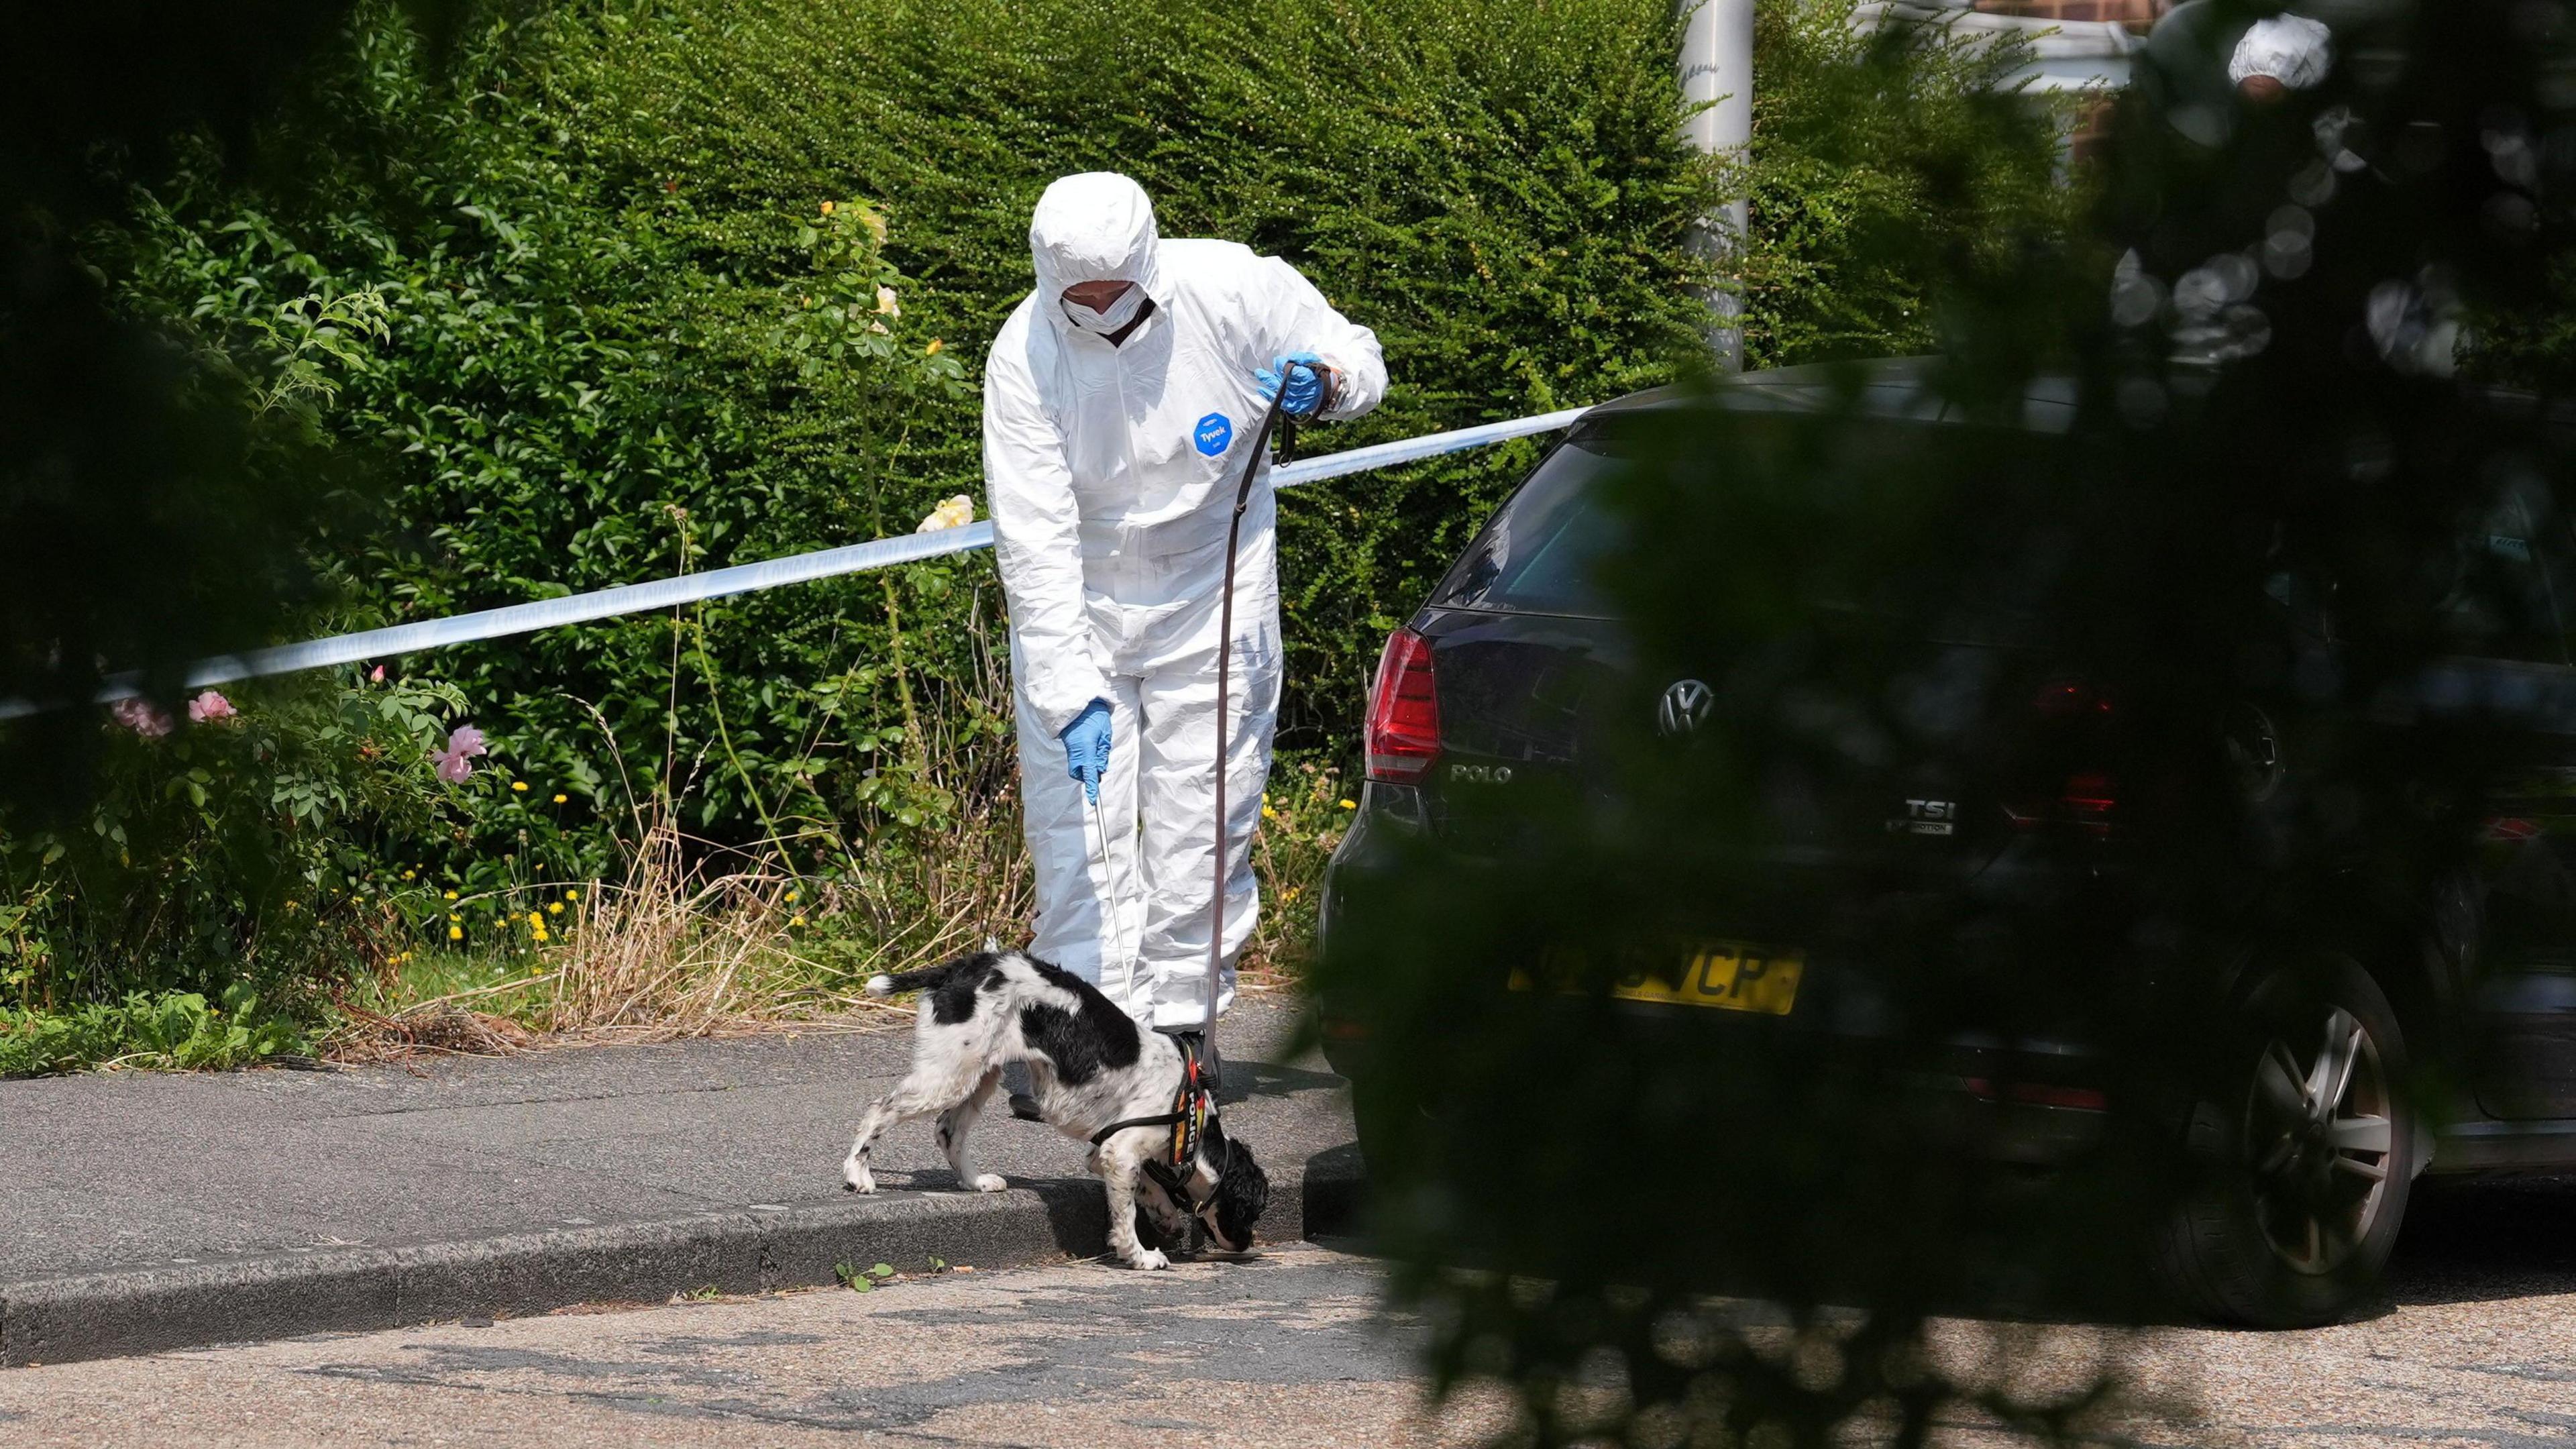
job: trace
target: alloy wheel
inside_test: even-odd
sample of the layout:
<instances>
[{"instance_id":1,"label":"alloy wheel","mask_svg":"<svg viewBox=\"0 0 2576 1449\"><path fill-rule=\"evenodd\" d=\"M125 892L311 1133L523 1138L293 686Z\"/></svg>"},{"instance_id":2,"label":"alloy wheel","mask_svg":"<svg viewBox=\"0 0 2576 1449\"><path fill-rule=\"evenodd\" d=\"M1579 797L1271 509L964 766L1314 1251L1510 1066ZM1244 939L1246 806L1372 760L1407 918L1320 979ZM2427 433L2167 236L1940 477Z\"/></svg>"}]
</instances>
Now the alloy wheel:
<instances>
[{"instance_id":1,"label":"alloy wheel","mask_svg":"<svg viewBox=\"0 0 2576 1449\"><path fill-rule=\"evenodd\" d=\"M2267 1041L2256 1066L2246 1108L2245 1139L2258 1221L2270 1250L2292 1271L2320 1275L2335 1272L2352 1256L2379 1218L2393 1159L2394 1133L2390 1088L2377 1045L2354 1014L2333 1006L2313 1033L2288 1030Z\"/></svg>"}]
</instances>

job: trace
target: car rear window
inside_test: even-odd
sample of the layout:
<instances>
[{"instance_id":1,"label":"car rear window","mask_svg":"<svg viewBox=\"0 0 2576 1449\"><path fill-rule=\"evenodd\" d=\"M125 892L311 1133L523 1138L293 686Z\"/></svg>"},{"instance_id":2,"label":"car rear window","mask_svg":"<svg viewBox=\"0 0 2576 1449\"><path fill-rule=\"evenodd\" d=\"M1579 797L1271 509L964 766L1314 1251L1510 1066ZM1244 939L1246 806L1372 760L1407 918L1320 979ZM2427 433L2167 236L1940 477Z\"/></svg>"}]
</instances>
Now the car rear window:
<instances>
[{"instance_id":1,"label":"car rear window","mask_svg":"<svg viewBox=\"0 0 2576 1449\"><path fill-rule=\"evenodd\" d=\"M1971 643L2035 643L2049 583L2059 572L2055 535L2042 527L1991 526L2044 522L2046 514L2025 504L2050 490L2059 440L2016 433L1977 433L1948 425L1846 419L1835 427L1843 470L1877 482L1898 484L1933 503L1901 557L1871 561L1865 545L1888 543L1873 519L1850 519L1848 532L1832 526L1838 518L1884 495L1866 488L1837 493L1822 486L1812 502L1826 534L1851 546L1825 553L1838 567L1802 570L1791 560L1775 560L1777 582L1825 624L1837 617L1919 627L1925 637ZM1625 523L1603 484L1647 449L1646 424L1614 416L1586 424L1554 451L1495 515L1431 598L1434 607L1599 617L1616 613L1599 585L1601 562L1621 546ZM1767 421L1738 419L1731 424L1734 443L1757 437ZM1784 419L1780 428L1811 426L1810 420Z\"/></svg>"},{"instance_id":2,"label":"car rear window","mask_svg":"<svg viewBox=\"0 0 2576 1449\"><path fill-rule=\"evenodd\" d=\"M1607 430L1596 424L1580 430L1554 451L1497 513L1431 599L1436 606L1602 617L1609 613L1593 584L1593 566L1615 539L1616 522L1600 504L1595 483L1618 464L1619 444Z\"/></svg>"}]
</instances>

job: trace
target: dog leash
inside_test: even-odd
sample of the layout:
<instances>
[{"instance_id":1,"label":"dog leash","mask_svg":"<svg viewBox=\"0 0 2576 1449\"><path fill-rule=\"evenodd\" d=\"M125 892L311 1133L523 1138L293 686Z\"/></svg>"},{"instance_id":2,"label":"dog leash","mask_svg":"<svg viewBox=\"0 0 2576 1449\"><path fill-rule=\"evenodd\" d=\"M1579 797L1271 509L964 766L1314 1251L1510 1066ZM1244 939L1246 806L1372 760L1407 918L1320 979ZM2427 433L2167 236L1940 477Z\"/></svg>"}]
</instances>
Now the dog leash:
<instances>
[{"instance_id":1,"label":"dog leash","mask_svg":"<svg viewBox=\"0 0 2576 1449\"><path fill-rule=\"evenodd\" d=\"M1231 746L1228 715L1233 612L1240 524L1248 506L1253 484L1274 433L1280 437L1283 462L1294 445L1294 419L1287 412L1288 373L1284 367L1262 424L1253 439L1239 482L1229 521L1221 601L1215 721L1217 732L1214 791L1215 862L1202 1034L1211 1043L1217 1019L1224 952L1225 907L1230 875L1227 782ZM1320 415L1330 399L1319 397L1316 411ZM1210 1073L1212 1091L1216 1074L1222 1071L1221 1060Z\"/></svg>"}]
</instances>

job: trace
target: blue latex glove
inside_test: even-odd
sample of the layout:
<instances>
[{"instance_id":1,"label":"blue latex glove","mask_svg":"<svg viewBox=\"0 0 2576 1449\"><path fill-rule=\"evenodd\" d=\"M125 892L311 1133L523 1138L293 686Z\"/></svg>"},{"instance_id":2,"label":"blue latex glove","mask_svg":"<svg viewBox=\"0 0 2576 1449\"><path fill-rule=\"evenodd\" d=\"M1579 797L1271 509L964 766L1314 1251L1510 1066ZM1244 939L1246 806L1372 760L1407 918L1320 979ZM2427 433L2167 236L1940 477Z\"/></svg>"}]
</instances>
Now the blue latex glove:
<instances>
[{"instance_id":1,"label":"blue latex glove","mask_svg":"<svg viewBox=\"0 0 2576 1449\"><path fill-rule=\"evenodd\" d=\"M1256 371L1256 384L1265 403L1279 390L1283 373L1287 379L1285 409L1288 415L1301 420L1314 417L1324 402L1325 378L1329 369L1321 357L1308 351L1276 357L1270 367Z\"/></svg>"},{"instance_id":2,"label":"blue latex glove","mask_svg":"<svg viewBox=\"0 0 2576 1449\"><path fill-rule=\"evenodd\" d=\"M1111 708L1107 701L1095 698L1058 736L1067 750L1069 777L1084 784L1088 802L1096 803L1099 786L1109 762L1112 741Z\"/></svg>"}]
</instances>

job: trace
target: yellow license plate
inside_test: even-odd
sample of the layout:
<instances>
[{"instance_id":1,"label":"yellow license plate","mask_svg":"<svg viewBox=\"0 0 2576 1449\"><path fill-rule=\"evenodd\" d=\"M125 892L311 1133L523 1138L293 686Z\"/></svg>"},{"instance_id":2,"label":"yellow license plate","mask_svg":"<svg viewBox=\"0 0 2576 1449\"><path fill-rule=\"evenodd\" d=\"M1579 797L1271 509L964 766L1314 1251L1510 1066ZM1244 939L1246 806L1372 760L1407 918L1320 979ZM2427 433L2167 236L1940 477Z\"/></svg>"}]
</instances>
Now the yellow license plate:
<instances>
[{"instance_id":1,"label":"yellow license plate","mask_svg":"<svg viewBox=\"0 0 2576 1449\"><path fill-rule=\"evenodd\" d=\"M1622 999L1778 1015L1791 1014L1805 964L1801 953L1737 944L1712 946L1696 953L1674 983L1645 972L1634 973L1612 985L1611 994ZM1508 984L1513 990L1534 989L1527 972L1514 971Z\"/></svg>"}]
</instances>

